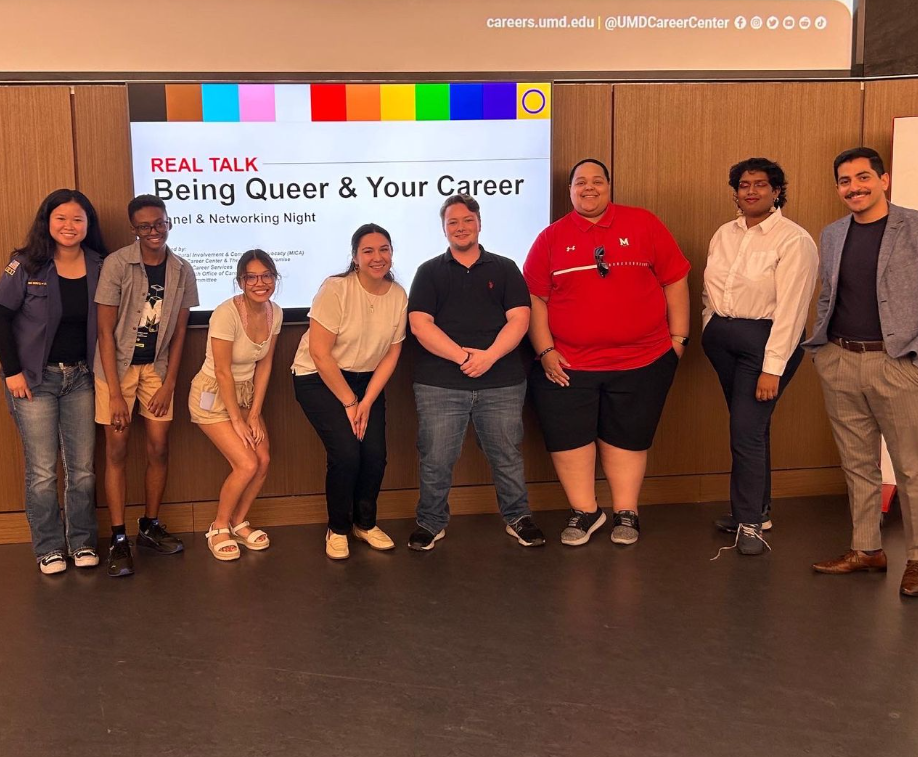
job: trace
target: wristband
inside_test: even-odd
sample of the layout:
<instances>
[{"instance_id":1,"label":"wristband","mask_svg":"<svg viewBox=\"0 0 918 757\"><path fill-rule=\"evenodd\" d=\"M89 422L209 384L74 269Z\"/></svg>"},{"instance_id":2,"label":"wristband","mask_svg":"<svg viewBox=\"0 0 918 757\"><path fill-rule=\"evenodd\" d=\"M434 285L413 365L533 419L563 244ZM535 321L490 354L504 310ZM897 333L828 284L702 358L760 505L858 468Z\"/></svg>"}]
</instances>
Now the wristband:
<instances>
[{"instance_id":1,"label":"wristband","mask_svg":"<svg viewBox=\"0 0 918 757\"><path fill-rule=\"evenodd\" d=\"M466 364L471 358L471 354L470 352L466 352L466 359L459 364L461 366Z\"/></svg>"},{"instance_id":2,"label":"wristband","mask_svg":"<svg viewBox=\"0 0 918 757\"><path fill-rule=\"evenodd\" d=\"M538 357L539 361L543 357L550 352L555 350L555 346L550 346L539 353Z\"/></svg>"},{"instance_id":3,"label":"wristband","mask_svg":"<svg viewBox=\"0 0 918 757\"><path fill-rule=\"evenodd\" d=\"M352 402L343 405L344 409L347 409L351 407L355 406L359 403L359 399L355 394L355 396Z\"/></svg>"},{"instance_id":4,"label":"wristband","mask_svg":"<svg viewBox=\"0 0 918 757\"><path fill-rule=\"evenodd\" d=\"M676 335L671 335L671 340L679 343L683 346L688 346L690 341L689 337L682 336Z\"/></svg>"}]
</instances>

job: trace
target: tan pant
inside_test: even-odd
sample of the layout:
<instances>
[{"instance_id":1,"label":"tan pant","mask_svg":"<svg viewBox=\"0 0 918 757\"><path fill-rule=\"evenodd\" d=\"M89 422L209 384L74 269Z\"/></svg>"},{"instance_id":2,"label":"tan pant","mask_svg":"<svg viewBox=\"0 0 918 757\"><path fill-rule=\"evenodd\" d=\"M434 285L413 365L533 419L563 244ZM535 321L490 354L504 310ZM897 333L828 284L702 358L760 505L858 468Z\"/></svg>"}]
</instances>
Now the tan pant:
<instances>
[{"instance_id":1,"label":"tan pant","mask_svg":"<svg viewBox=\"0 0 918 757\"><path fill-rule=\"evenodd\" d=\"M141 416L155 421L173 421L173 402L165 415L158 417L149 410L149 404L153 397L163 384L162 380L154 369L153 364L130 365L120 382L122 394L130 413L134 411L135 401L139 402ZM102 425L111 425L111 416L109 390L103 374L100 372L95 374L95 422Z\"/></svg>"},{"instance_id":2,"label":"tan pant","mask_svg":"<svg viewBox=\"0 0 918 757\"><path fill-rule=\"evenodd\" d=\"M817 350L815 366L822 382L826 407L846 478L853 526L851 548L863 551L881 549L880 517L882 506L882 477L880 467L880 435L886 439L896 478L903 520L908 560L918 560L915 526L918 522L918 369L909 358L892 358L885 352L854 353L830 343Z\"/></svg>"}]
</instances>

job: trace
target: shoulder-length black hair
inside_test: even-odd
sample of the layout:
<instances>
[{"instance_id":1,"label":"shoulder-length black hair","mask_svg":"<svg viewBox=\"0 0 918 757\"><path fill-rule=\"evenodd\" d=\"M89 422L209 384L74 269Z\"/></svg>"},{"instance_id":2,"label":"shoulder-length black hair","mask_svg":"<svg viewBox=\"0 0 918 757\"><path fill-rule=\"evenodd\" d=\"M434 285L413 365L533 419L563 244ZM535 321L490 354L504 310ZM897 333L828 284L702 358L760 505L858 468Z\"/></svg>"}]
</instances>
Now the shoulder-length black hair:
<instances>
[{"instance_id":1,"label":"shoulder-length black hair","mask_svg":"<svg viewBox=\"0 0 918 757\"><path fill-rule=\"evenodd\" d=\"M87 215L87 233L82 245L91 249L103 257L108 253L102 237L97 214L90 200L78 190L62 188L52 192L40 204L25 242L23 246L13 251L10 257L22 256L25 269L29 274L34 274L52 259L57 248L56 243L50 234L49 225L52 212L61 205L71 202L78 203Z\"/></svg>"},{"instance_id":2,"label":"shoulder-length black hair","mask_svg":"<svg viewBox=\"0 0 918 757\"><path fill-rule=\"evenodd\" d=\"M765 158L749 158L730 167L728 183L736 193L739 188L739 183L742 176L746 171L757 172L762 172L766 174L770 185L773 190L780 190L775 202L775 208L783 208L787 202L786 192L787 188L787 183L784 171L777 163Z\"/></svg>"},{"instance_id":3,"label":"shoulder-length black hair","mask_svg":"<svg viewBox=\"0 0 918 757\"><path fill-rule=\"evenodd\" d=\"M351 261L349 267L343 272L334 276L339 277L345 277L357 270L356 258L362 238L368 234L377 233L385 237L389 243L391 250L392 246L391 235L386 229L375 223L367 223L360 226L353 234L351 240ZM395 281L395 276L390 268L384 278L390 281Z\"/></svg>"}]
</instances>

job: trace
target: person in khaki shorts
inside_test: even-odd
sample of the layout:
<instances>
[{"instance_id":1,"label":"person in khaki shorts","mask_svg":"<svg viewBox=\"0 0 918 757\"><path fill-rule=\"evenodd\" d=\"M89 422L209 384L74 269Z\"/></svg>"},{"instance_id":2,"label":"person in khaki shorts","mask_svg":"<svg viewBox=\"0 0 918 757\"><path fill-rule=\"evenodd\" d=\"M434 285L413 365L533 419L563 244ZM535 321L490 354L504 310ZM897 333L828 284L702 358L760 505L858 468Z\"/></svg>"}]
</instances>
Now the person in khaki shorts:
<instances>
[{"instance_id":1,"label":"person in khaki shorts","mask_svg":"<svg viewBox=\"0 0 918 757\"><path fill-rule=\"evenodd\" d=\"M168 555L183 551L182 541L168 532L157 518L167 478L168 434L172 418L172 400L184 342L190 308L199 304L195 275L190 263L173 253L166 243L171 225L163 201L151 195L139 195L128 204L128 217L138 241L109 255L104 262L97 291L99 345L95 356L96 422L105 427L106 449L105 490L112 523L112 539L108 561L108 575L115 577L134 574L130 544L125 534L126 460L132 414L136 401L145 420L146 441L145 514L140 520L137 544Z\"/></svg>"}]
</instances>

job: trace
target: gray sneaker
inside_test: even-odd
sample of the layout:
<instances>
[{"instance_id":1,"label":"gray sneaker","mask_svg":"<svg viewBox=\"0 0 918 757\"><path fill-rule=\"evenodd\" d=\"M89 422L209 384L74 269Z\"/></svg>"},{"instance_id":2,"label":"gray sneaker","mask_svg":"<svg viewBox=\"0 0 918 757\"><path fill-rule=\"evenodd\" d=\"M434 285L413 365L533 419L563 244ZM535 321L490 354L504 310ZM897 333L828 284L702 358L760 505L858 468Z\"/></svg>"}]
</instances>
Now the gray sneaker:
<instances>
[{"instance_id":1,"label":"gray sneaker","mask_svg":"<svg viewBox=\"0 0 918 757\"><path fill-rule=\"evenodd\" d=\"M631 510L622 510L613 514L613 527L611 539L614 543L627 545L635 543L639 537L639 518L636 512Z\"/></svg>"},{"instance_id":2,"label":"gray sneaker","mask_svg":"<svg viewBox=\"0 0 918 757\"><path fill-rule=\"evenodd\" d=\"M572 509L567 525L561 535L561 542L566 545L577 546L587 543L593 533L601 527L606 521L606 515L598 507L595 512L590 513Z\"/></svg>"}]
</instances>

